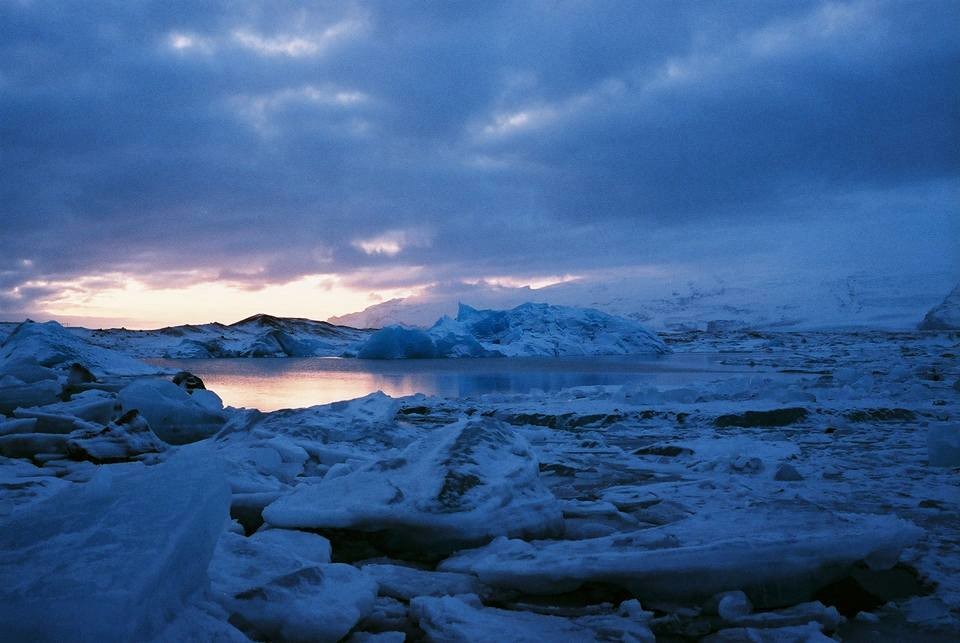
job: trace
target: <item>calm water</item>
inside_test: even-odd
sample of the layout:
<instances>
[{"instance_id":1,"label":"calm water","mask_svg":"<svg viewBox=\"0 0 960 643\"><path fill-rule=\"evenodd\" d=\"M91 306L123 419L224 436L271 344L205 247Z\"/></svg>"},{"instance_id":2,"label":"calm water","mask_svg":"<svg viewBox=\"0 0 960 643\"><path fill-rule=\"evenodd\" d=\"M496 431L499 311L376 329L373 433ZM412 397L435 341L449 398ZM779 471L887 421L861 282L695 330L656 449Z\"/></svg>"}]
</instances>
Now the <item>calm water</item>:
<instances>
[{"instance_id":1,"label":"calm water","mask_svg":"<svg viewBox=\"0 0 960 643\"><path fill-rule=\"evenodd\" d=\"M359 397L380 390L392 396L401 396L419 393L452 397L472 396L487 393L527 393L536 389L551 392L570 387L594 385L618 385L643 382L653 385L683 385L727 375L731 377L762 372L757 369L726 366L721 362L730 355L698 353L678 353L660 357L538 358L409 360L384 361L330 358L259 358L151 360L155 364L178 370L187 370L201 377L209 388L218 393L227 405L254 408L266 411L309 406Z\"/></svg>"}]
</instances>

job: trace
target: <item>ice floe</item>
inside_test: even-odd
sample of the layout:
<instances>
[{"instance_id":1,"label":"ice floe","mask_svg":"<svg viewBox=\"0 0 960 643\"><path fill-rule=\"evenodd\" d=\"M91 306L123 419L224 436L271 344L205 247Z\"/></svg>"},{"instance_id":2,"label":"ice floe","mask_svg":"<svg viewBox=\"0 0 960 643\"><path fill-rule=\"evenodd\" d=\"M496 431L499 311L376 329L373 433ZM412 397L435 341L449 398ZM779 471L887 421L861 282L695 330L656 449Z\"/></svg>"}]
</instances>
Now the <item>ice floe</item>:
<instances>
[{"instance_id":1,"label":"ice floe","mask_svg":"<svg viewBox=\"0 0 960 643\"><path fill-rule=\"evenodd\" d=\"M202 390L191 393L169 381L157 379L136 381L119 390L119 401L125 411L137 410L149 423L154 432L164 441L174 444L182 444L196 441L210 436L222 428L226 420L222 405L218 398L211 398L212 392Z\"/></svg>"},{"instance_id":2,"label":"ice floe","mask_svg":"<svg viewBox=\"0 0 960 643\"><path fill-rule=\"evenodd\" d=\"M701 516L650 529L576 541L528 541L500 538L483 548L461 552L441 563L440 570L476 574L484 584L536 594L552 594L575 590L585 582L601 582L621 586L637 596L656 596L675 601L703 600L713 593L733 589L745 591L755 605L774 606L799 602L812 595L820 587L849 573L854 564L863 560L872 566L892 567L902 550L917 540L923 532L907 521L887 516L832 515L817 511L769 512L755 510Z\"/></svg>"},{"instance_id":3,"label":"ice floe","mask_svg":"<svg viewBox=\"0 0 960 643\"><path fill-rule=\"evenodd\" d=\"M330 543L316 534L283 530L265 530L248 537L227 532L221 537L210 567L211 586L215 597L232 615L232 620L251 636L292 641L338 641L364 616L372 610L377 590L376 582L351 565L330 564Z\"/></svg>"},{"instance_id":4,"label":"ice floe","mask_svg":"<svg viewBox=\"0 0 960 643\"><path fill-rule=\"evenodd\" d=\"M227 488L216 461L199 451L184 451L164 463L149 468L137 463L100 468L90 482L65 489L46 500L20 510L0 524L0 617L5 637L21 640L88 640L115 641L144 640L157 635L193 595L204 590L207 580L207 566L227 519L228 501Z\"/></svg>"},{"instance_id":5,"label":"ice floe","mask_svg":"<svg viewBox=\"0 0 960 643\"><path fill-rule=\"evenodd\" d=\"M318 483L301 485L269 506L262 513L268 524L285 528L346 529L375 534L379 543L390 550L420 549L426 556L434 556L502 535L533 537L557 534L562 528L560 505L539 480L538 462L523 438L509 426L486 418L465 420L437 430L389 457L377 459L335 476L332 471Z\"/></svg>"}]
</instances>

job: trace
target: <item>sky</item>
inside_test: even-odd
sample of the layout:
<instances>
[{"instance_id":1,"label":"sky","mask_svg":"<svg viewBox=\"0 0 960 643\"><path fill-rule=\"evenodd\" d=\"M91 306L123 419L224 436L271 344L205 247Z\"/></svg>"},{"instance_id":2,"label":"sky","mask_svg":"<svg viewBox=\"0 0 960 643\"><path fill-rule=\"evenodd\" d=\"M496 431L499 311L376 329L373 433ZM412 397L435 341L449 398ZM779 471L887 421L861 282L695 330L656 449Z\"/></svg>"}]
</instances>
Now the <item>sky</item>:
<instances>
[{"instance_id":1,"label":"sky","mask_svg":"<svg viewBox=\"0 0 960 643\"><path fill-rule=\"evenodd\" d=\"M616 274L690 274L819 271L823 273L952 271L960 276L960 2L948 1L759 2L608 1L362 2L57 2L0 0L0 319L56 318L75 323L137 327L238 319L257 312L322 319L444 283L544 284Z\"/></svg>"}]
</instances>

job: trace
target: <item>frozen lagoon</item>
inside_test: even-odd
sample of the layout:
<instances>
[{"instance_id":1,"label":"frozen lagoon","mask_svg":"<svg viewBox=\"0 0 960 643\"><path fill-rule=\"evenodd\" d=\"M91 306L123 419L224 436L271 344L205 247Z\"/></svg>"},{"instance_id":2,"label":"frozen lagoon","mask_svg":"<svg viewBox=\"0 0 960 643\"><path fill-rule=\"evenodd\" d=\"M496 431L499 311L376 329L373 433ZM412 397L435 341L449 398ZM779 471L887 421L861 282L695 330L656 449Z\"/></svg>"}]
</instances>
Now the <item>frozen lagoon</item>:
<instances>
[{"instance_id":1,"label":"frozen lagoon","mask_svg":"<svg viewBox=\"0 0 960 643\"><path fill-rule=\"evenodd\" d=\"M960 601L959 492L950 441L927 437L956 435L959 345L955 334L839 333L735 333L671 336L674 356L652 359L386 361L306 360L357 375L365 388L347 392L315 381L304 404L321 402L317 388L343 399L386 386L370 378L410 378L411 388L313 407L263 412L221 407L214 392L180 387L155 373L131 383L127 365L101 354L99 380L75 382L71 399L10 411L0 438L11 457L0 459L5 576L19 579L3 596L9 606L25 606L37 628L72 627L92 632L95 624L44 616L81 612L91 590L107 611L109 596L96 589L114 578L88 542L110 543L119 553L148 542L155 575L184 552L151 540L159 520L125 508L145 499L173 524L219 536L215 550L196 551L196 568L208 570L206 582L177 584L129 624L147 640L208 639L351 640L483 640L507 630L518 640L782 640L957 640ZM210 496L216 512L162 491L168 479L189 479L226 481L230 493ZM184 447L157 445L129 413L138 407L153 430L174 436L173 427L212 437ZM244 368L247 360L189 362L230 405L240 404L204 365ZM44 394L53 379L19 384L9 379L10 396ZM44 569L70 564L69 583L48 582ZM46 370L21 366L9 371L23 378L49 377ZM61 331L51 331L64 358L77 359ZM274 359L248 363L282 371L296 362ZM56 527L66 505L80 526ZM119 583L135 594L144 579L132 574ZM97 516L87 540L84 516ZM278 380L255 372L266 388Z\"/></svg>"},{"instance_id":2,"label":"frozen lagoon","mask_svg":"<svg viewBox=\"0 0 960 643\"><path fill-rule=\"evenodd\" d=\"M455 398L495 393L529 394L539 392L548 394L575 387L644 384L656 386L684 386L727 378L755 375L792 377L768 365L758 365L761 354L744 351L735 353L707 352L679 352L658 356L546 357L391 360L372 360L316 357L288 358L157 359L148 361L160 368L195 373L230 406L270 411L286 408L299 408L362 397L379 390L395 398L416 394Z\"/></svg>"}]
</instances>

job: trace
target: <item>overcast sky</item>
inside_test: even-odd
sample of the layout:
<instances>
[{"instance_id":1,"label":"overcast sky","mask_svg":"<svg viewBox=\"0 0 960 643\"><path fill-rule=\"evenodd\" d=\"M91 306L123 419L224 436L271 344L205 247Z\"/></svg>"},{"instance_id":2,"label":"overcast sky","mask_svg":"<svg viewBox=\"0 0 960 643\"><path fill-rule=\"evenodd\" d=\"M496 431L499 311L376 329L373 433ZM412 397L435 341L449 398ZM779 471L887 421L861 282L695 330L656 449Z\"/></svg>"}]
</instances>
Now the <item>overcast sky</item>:
<instances>
[{"instance_id":1,"label":"overcast sky","mask_svg":"<svg viewBox=\"0 0 960 643\"><path fill-rule=\"evenodd\" d=\"M857 271L960 270L960 2L941 2L447 2L290 2L0 2L0 318L47 314L140 322L223 320L256 310L316 317L348 312L436 281L493 279L520 284L646 268L710 272L715 269Z\"/></svg>"}]
</instances>

